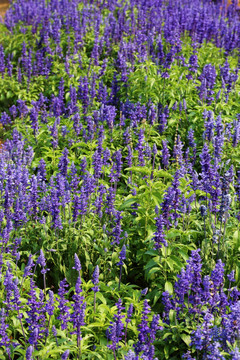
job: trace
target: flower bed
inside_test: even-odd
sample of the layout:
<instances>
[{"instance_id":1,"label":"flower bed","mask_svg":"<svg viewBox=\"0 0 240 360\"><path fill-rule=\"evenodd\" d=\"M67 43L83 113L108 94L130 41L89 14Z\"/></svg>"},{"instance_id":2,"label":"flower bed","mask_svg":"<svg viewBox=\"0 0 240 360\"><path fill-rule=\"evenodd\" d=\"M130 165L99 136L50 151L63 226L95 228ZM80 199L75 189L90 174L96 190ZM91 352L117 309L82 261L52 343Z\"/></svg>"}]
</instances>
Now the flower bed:
<instances>
[{"instance_id":1,"label":"flower bed","mask_svg":"<svg viewBox=\"0 0 240 360\"><path fill-rule=\"evenodd\" d=\"M5 24L0 24L0 108L1 136L4 142L0 157L0 359L133 359L239 359L239 323L240 176L239 34L240 24L237 12L230 5L224 14L220 5L210 1L112 0L85 1L75 0L16 0L5 15Z\"/></svg>"}]
</instances>

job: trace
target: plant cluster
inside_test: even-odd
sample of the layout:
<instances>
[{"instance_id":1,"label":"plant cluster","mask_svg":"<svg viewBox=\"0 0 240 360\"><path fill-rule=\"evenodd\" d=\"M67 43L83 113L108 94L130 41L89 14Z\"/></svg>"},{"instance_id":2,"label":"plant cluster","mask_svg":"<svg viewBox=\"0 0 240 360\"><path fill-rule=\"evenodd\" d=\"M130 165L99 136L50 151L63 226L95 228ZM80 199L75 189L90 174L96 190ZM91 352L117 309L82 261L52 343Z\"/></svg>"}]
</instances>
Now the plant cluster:
<instances>
[{"instance_id":1,"label":"plant cluster","mask_svg":"<svg viewBox=\"0 0 240 360\"><path fill-rule=\"evenodd\" d=\"M4 24L0 24L0 120L3 143L0 157L0 360L94 359L124 360L187 359L240 359L239 341L240 323L240 273L238 264L240 255L240 123L239 38L240 22L234 3L227 8L218 2L178 0L15 0L7 12Z\"/></svg>"}]
</instances>

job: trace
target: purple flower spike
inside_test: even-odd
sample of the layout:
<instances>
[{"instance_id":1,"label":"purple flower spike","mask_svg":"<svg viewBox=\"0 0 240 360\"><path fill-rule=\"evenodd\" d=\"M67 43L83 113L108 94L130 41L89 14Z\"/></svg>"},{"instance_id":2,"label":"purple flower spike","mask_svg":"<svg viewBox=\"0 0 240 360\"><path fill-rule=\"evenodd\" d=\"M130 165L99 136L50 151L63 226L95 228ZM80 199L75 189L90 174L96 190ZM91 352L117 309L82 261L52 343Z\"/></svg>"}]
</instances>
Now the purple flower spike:
<instances>
[{"instance_id":1,"label":"purple flower spike","mask_svg":"<svg viewBox=\"0 0 240 360\"><path fill-rule=\"evenodd\" d=\"M148 288L146 288L141 291L141 295L145 296L147 294L148 290Z\"/></svg>"},{"instance_id":2,"label":"purple flower spike","mask_svg":"<svg viewBox=\"0 0 240 360\"><path fill-rule=\"evenodd\" d=\"M35 328L34 329L30 336L29 341L30 344L35 345L37 343L39 336L39 330L37 327Z\"/></svg>"},{"instance_id":3,"label":"purple flower spike","mask_svg":"<svg viewBox=\"0 0 240 360\"><path fill-rule=\"evenodd\" d=\"M0 346L6 346L6 349L9 346L10 340L7 334L7 328L10 326L7 324L6 317L6 312L4 308L0 309Z\"/></svg>"},{"instance_id":4,"label":"purple flower spike","mask_svg":"<svg viewBox=\"0 0 240 360\"><path fill-rule=\"evenodd\" d=\"M165 238L164 227L164 220L162 214L159 215L159 216L155 218L156 222L156 225L157 229L155 233L153 238L155 245L154 244L154 249L157 250L161 249L161 248L163 244L166 248L168 245L168 244Z\"/></svg>"},{"instance_id":5,"label":"purple flower spike","mask_svg":"<svg viewBox=\"0 0 240 360\"><path fill-rule=\"evenodd\" d=\"M91 289L95 292L98 292L99 291L99 287L97 286L96 286L99 282L99 269L98 265L97 265L93 273L92 280L92 282L95 286Z\"/></svg>"},{"instance_id":6,"label":"purple flower spike","mask_svg":"<svg viewBox=\"0 0 240 360\"><path fill-rule=\"evenodd\" d=\"M42 252L42 248L40 251L40 255L37 260L37 264L41 265L43 268L46 266L46 262L43 251Z\"/></svg>"},{"instance_id":7,"label":"purple flower spike","mask_svg":"<svg viewBox=\"0 0 240 360\"><path fill-rule=\"evenodd\" d=\"M133 312L133 305L132 302L129 306L127 313L126 323L130 323Z\"/></svg>"},{"instance_id":8,"label":"purple flower spike","mask_svg":"<svg viewBox=\"0 0 240 360\"><path fill-rule=\"evenodd\" d=\"M231 282L235 282L236 281L235 278L235 271L233 271L235 270L231 271L231 273L227 275L229 281Z\"/></svg>"},{"instance_id":9,"label":"purple flower spike","mask_svg":"<svg viewBox=\"0 0 240 360\"><path fill-rule=\"evenodd\" d=\"M75 252L74 258L75 262L75 266L72 268L75 269L75 270L80 272L81 268L81 264L79 259L76 253Z\"/></svg>"},{"instance_id":10,"label":"purple flower spike","mask_svg":"<svg viewBox=\"0 0 240 360\"><path fill-rule=\"evenodd\" d=\"M232 357L232 360L239 360L240 358L240 353L238 347L236 347L231 353Z\"/></svg>"},{"instance_id":11,"label":"purple flower spike","mask_svg":"<svg viewBox=\"0 0 240 360\"><path fill-rule=\"evenodd\" d=\"M126 245L123 245L122 249L119 255L119 258L120 260L118 264L120 266L124 265L123 264L123 262L126 258Z\"/></svg>"},{"instance_id":12,"label":"purple flower spike","mask_svg":"<svg viewBox=\"0 0 240 360\"><path fill-rule=\"evenodd\" d=\"M34 347L32 345L28 347L26 351L26 360L33 360L32 353L33 355Z\"/></svg>"},{"instance_id":13,"label":"purple flower spike","mask_svg":"<svg viewBox=\"0 0 240 360\"><path fill-rule=\"evenodd\" d=\"M52 332L55 337L57 337L57 330L54 324L52 327Z\"/></svg>"},{"instance_id":14,"label":"purple flower spike","mask_svg":"<svg viewBox=\"0 0 240 360\"><path fill-rule=\"evenodd\" d=\"M63 354L61 358L63 360L67 360L70 354L70 351L68 350L66 350Z\"/></svg>"},{"instance_id":15,"label":"purple flower spike","mask_svg":"<svg viewBox=\"0 0 240 360\"><path fill-rule=\"evenodd\" d=\"M141 292L140 296L139 297L138 302L140 302L140 301L143 295L144 296L147 294L148 290L148 288L144 288Z\"/></svg>"},{"instance_id":16,"label":"purple flower spike","mask_svg":"<svg viewBox=\"0 0 240 360\"><path fill-rule=\"evenodd\" d=\"M205 205L201 205L200 208L200 212L202 217L207 216L207 209Z\"/></svg>"}]
</instances>

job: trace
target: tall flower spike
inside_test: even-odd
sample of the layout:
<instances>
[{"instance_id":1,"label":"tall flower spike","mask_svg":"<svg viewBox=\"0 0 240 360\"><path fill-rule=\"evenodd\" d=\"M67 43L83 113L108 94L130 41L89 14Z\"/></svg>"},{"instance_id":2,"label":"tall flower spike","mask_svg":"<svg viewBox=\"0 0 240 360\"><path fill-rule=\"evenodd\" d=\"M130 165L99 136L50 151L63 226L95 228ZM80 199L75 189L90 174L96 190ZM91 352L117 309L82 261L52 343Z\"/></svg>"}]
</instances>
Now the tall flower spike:
<instances>
[{"instance_id":1,"label":"tall flower spike","mask_svg":"<svg viewBox=\"0 0 240 360\"><path fill-rule=\"evenodd\" d=\"M61 320L61 328L62 330L67 329L68 325L69 318L70 316L69 307L67 306L68 300L65 299L65 295L67 294L67 289L69 286L67 283L66 279L65 279L61 281L60 284L58 292L59 298L59 305L58 307L60 311L60 315L56 318L60 320Z\"/></svg>"},{"instance_id":2,"label":"tall flower spike","mask_svg":"<svg viewBox=\"0 0 240 360\"><path fill-rule=\"evenodd\" d=\"M92 282L95 286L91 289L95 292L98 292L99 291L99 287L97 286L96 286L99 282L99 266L97 265L93 273L92 280Z\"/></svg>"},{"instance_id":3,"label":"tall flower spike","mask_svg":"<svg viewBox=\"0 0 240 360\"><path fill-rule=\"evenodd\" d=\"M77 254L75 252L74 256L75 266L73 267L72 268L79 272L79 276L80 278L81 264Z\"/></svg>"},{"instance_id":4,"label":"tall flower spike","mask_svg":"<svg viewBox=\"0 0 240 360\"><path fill-rule=\"evenodd\" d=\"M71 322L72 320L74 330L72 334L76 334L77 336L78 355L78 359L80 359L81 355L81 339L82 341L81 332L81 327L85 325L85 321L84 320L85 316L86 302L84 302L84 297L80 294L82 293L81 284L81 280L79 276L78 278L75 287L75 293L72 297L72 298L74 302L72 306L73 308L73 312L71 315Z\"/></svg>"},{"instance_id":5,"label":"tall flower spike","mask_svg":"<svg viewBox=\"0 0 240 360\"><path fill-rule=\"evenodd\" d=\"M131 321L131 319L133 312L133 306L132 302L129 306L127 313L127 316L125 322L126 320L125 335L125 344L126 346L127 336L127 331L128 325Z\"/></svg>"},{"instance_id":6,"label":"tall flower spike","mask_svg":"<svg viewBox=\"0 0 240 360\"><path fill-rule=\"evenodd\" d=\"M7 334L7 329L9 326L6 322L6 312L4 308L3 308L1 309L0 310L0 346L5 346L8 350L10 346L10 340Z\"/></svg>"},{"instance_id":7,"label":"tall flower spike","mask_svg":"<svg viewBox=\"0 0 240 360\"><path fill-rule=\"evenodd\" d=\"M92 287L93 293L94 291L94 314L96 310L96 294L99 290L99 286L97 286L99 282L99 269L98 265L97 265L93 273L92 281L94 285L94 287Z\"/></svg>"},{"instance_id":8,"label":"tall flower spike","mask_svg":"<svg viewBox=\"0 0 240 360\"><path fill-rule=\"evenodd\" d=\"M33 360L32 353L33 355L34 347L32 345L28 347L26 351L26 360Z\"/></svg>"},{"instance_id":9,"label":"tall flower spike","mask_svg":"<svg viewBox=\"0 0 240 360\"><path fill-rule=\"evenodd\" d=\"M119 255L119 258L120 260L118 264L119 266L123 265L123 262L126 258L126 245L124 244L121 251Z\"/></svg>"},{"instance_id":10,"label":"tall flower spike","mask_svg":"<svg viewBox=\"0 0 240 360\"><path fill-rule=\"evenodd\" d=\"M156 250L158 250L162 248L162 246L163 244L166 248L168 245L168 244L165 238L164 229L164 220L162 215L160 214L159 216L155 218L156 222L156 225L157 229L154 235L153 239L155 243L154 248Z\"/></svg>"},{"instance_id":11,"label":"tall flower spike","mask_svg":"<svg viewBox=\"0 0 240 360\"><path fill-rule=\"evenodd\" d=\"M122 310L123 312L124 308L122 305L122 301L120 298L116 304L117 308L117 314L114 315L114 318L106 332L107 338L113 343L106 346L113 351L114 357L115 360L117 359L116 356L116 351L120 346L119 347L119 342L121 341L124 334L124 325L122 321L122 318L124 318L124 315L122 315Z\"/></svg>"},{"instance_id":12,"label":"tall flower spike","mask_svg":"<svg viewBox=\"0 0 240 360\"><path fill-rule=\"evenodd\" d=\"M61 358L63 360L67 360L70 354L70 351L68 350L66 350L63 354Z\"/></svg>"},{"instance_id":13,"label":"tall flower spike","mask_svg":"<svg viewBox=\"0 0 240 360\"><path fill-rule=\"evenodd\" d=\"M40 251L40 256L38 258L36 263L43 267L43 268L46 266L46 262L42 248Z\"/></svg>"}]
</instances>

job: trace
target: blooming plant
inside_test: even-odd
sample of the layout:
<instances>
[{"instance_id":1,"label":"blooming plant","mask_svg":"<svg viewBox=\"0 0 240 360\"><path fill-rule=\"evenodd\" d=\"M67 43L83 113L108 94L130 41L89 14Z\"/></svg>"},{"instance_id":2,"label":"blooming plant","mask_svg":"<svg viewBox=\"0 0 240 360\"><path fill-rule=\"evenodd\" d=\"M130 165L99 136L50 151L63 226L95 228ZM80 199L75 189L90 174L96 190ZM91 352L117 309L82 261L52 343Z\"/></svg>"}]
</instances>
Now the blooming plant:
<instances>
[{"instance_id":1,"label":"blooming plant","mask_svg":"<svg viewBox=\"0 0 240 360\"><path fill-rule=\"evenodd\" d=\"M8 360L89 359L146 359L240 359L239 333L240 275L238 264L240 244L240 173L239 36L240 22L235 3L225 7L222 1L154 0L14 0L0 26L0 136L2 140L0 156L0 359Z\"/></svg>"}]
</instances>

